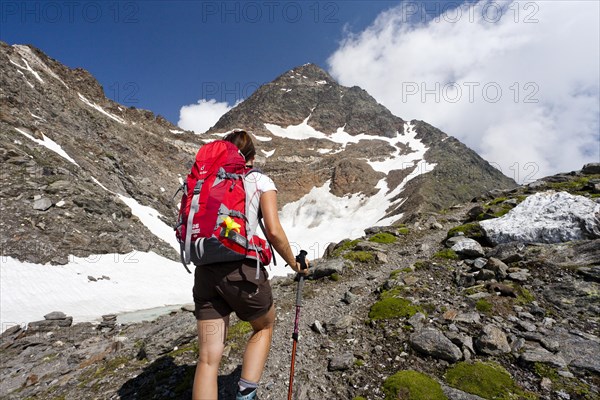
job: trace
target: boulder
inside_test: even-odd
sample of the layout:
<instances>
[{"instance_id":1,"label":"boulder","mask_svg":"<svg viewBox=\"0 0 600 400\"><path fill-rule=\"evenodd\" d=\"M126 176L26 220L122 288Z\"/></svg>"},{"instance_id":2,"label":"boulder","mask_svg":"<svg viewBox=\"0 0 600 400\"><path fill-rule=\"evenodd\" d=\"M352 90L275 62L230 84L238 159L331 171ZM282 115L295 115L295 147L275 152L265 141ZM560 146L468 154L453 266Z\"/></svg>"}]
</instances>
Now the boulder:
<instances>
[{"instance_id":1,"label":"boulder","mask_svg":"<svg viewBox=\"0 0 600 400\"><path fill-rule=\"evenodd\" d=\"M589 163L584 165L581 171L583 174L587 175L600 174L600 163Z\"/></svg>"},{"instance_id":2,"label":"boulder","mask_svg":"<svg viewBox=\"0 0 600 400\"><path fill-rule=\"evenodd\" d=\"M51 200L47 198L42 198L35 200L33 204L33 209L39 211L45 211L52 207L53 204Z\"/></svg>"},{"instance_id":3,"label":"boulder","mask_svg":"<svg viewBox=\"0 0 600 400\"><path fill-rule=\"evenodd\" d=\"M489 324L484 326L481 333L477 338L475 342L476 350L480 353L488 355L497 355L510 352L511 348L508 342L506 334L499 328L493 325Z\"/></svg>"},{"instance_id":4,"label":"boulder","mask_svg":"<svg viewBox=\"0 0 600 400\"><path fill-rule=\"evenodd\" d=\"M67 316L65 313L58 311L54 311L45 315L44 314L44 319L47 320L63 320L67 318Z\"/></svg>"},{"instance_id":5,"label":"boulder","mask_svg":"<svg viewBox=\"0 0 600 400\"><path fill-rule=\"evenodd\" d=\"M481 245L476 241L470 238L466 238L460 241L452 246L451 249L461 256L469 258L481 257L485 254L483 249Z\"/></svg>"},{"instance_id":6,"label":"boulder","mask_svg":"<svg viewBox=\"0 0 600 400\"><path fill-rule=\"evenodd\" d=\"M440 331L436 329L428 328L412 334L409 341L412 348L421 353L438 359L442 359L453 363L459 361L463 355L461 350L449 339Z\"/></svg>"},{"instance_id":7,"label":"boulder","mask_svg":"<svg viewBox=\"0 0 600 400\"><path fill-rule=\"evenodd\" d=\"M350 369L354 363L354 358L353 354L348 352L349 353L345 353L338 355L334 356L329 362L328 369L330 371L342 371Z\"/></svg>"},{"instance_id":8,"label":"boulder","mask_svg":"<svg viewBox=\"0 0 600 400\"><path fill-rule=\"evenodd\" d=\"M582 196L578 196L563 192L548 191L534 194L530 196L503 217L479 222L488 239L495 244L516 241L526 243L557 243L577 240L594 239L600 237L600 205L593 200Z\"/></svg>"},{"instance_id":9,"label":"boulder","mask_svg":"<svg viewBox=\"0 0 600 400\"><path fill-rule=\"evenodd\" d=\"M310 275L315 279L329 276L335 273L339 274L343 273L344 267L344 260L338 259L331 259L327 260L321 260L310 267Z\"/></svg>"},{"instance_id":10,"label":"boulder","mask_svg":"<svg viewBox=\"0 0 600 400\"><path fill-rule=\"evenodd\" d=\"M488 252L486 255L487 258L495 258L505 263L511 263L520 261L524 258L523 254L526 246L522 243L516 242L509 242L507 243L502 243L498 245Z\"/></svg>"}]
</instances>

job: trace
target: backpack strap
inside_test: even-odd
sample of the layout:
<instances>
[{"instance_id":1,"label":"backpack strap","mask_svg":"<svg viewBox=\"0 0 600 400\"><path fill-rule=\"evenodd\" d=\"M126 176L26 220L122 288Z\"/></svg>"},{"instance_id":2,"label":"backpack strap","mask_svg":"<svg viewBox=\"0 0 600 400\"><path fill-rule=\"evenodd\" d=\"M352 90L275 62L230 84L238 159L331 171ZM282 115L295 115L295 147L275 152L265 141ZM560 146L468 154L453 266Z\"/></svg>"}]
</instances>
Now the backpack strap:
<instances>
[{"instance_id":1,"label":"backpack strap","mask_svg":"<svg viewBox=\"0 0 600 400\"><path fill-rule=\"evenodd\" d=\"M266 233L266 229L263 222L262 212L259 207L258 216L258 223L264 235L267 242L272 249L273 247L268 238ZM275 252L272 252L272 258L274 266L277 266Z\"/></svg>"},{"instance_id":2,"label":"backpack strap","mask_svg":"<svg viewBox=\"0 0 600 400\"><path fill-rule=\"evenodd\" d=\"M187 219L185 244L183 249L182 260L185 267L190 263L191 255L191 241L193 220L194 216L198 210L199 206L199 198L201 189L204 182L204 179L198 180L194 188L191 204L190 212Z\"/></svg>"}]
</instances>

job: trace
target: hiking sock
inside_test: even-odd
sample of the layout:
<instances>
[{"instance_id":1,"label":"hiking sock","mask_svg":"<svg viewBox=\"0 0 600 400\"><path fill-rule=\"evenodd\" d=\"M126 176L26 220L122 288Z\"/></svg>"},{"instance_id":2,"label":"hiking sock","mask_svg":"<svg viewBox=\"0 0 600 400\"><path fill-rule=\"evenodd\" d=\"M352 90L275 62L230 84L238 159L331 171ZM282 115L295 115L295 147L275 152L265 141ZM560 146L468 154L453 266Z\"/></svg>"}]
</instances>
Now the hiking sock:
<instances>
[{"instance_id":1,"label":"hiking sock","mask_svg":"<svg viewBox=\"0 0 600 400\"><path fill-rule=\"evenodd\" d=\"M251 382L246 380L242 378L240 378L240 380L238 384L240 394L245 395L247 395L251 393L255 390L257 389L258 385L257 383Z\"/></svg>"}]
</instances>

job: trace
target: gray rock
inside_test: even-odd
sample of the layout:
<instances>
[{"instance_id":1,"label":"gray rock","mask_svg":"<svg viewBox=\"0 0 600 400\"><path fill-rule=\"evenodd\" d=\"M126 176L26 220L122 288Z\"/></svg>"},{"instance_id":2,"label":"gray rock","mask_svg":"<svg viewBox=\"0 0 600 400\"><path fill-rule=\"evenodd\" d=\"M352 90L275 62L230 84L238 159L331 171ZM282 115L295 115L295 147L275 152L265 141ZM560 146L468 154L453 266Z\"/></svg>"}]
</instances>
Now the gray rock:
<instances>
[{"instance_id":1,"label":"gray rock","mask_svg":"<svg viewBox=\"0 0 600 400\"><path fill-rule=\"evenodd\" d=\"M409 341L412 348L421 353L436 358L445 360L453 363L459 361L463 356L462 351L439 330L430 328L428 329L424 329L411 335Z\"/></svg>"},{"instance_id":2,"label":"gray rock","mask_svg":"<svg viewBox=\"0 0 600 400\"><path fill-rule=\"evenodd\" d=\"M479 281L487 281L495 278L496 276L495 272L487 269L482 269L475 275L475 279Z\"/></svg>"},{"instance_id":3,"label":"gray rock","mask_svg":"<svg viewBox=\"0 0 600 400\"><path fill-rule=\"evenodd\" d=\"M67 318L67 316L65 313L58 311L54 311L45 315L44 314L44 319L49 320L63 320Z\"/></svg>"},{"instance_id":4,"label":"gray rock","mask_svg":"<svg viewBox=\"0 0 600 400\"><path fill-rule=\"evenodd\" d=\"M68 318L57 320L43 320L30 322L27 327L27 330L35 332L37 331L41 332L45 332L53 330L57 328L68 327L72 325L73 317L66 317Z\"/></svg>"},{"instance_id":5,"label":"gray rock","mask_svg":"<svg viewBox=\"0 0 600 400\"><path fill-rule=\"evenodd\" d=\"M468 324L479 324L481 320L481 315L477 312L470 312L466 313L460 313L455 317L454 322L460 322Z\"/></svg>"},{"instance_id":6,"label":"gray rock","mask_svg":"<svg viewBox=\"0 0 600 400\"><path fill-rule=\"evenodd\" d=\"M484 268L488 262L488 261L486 258L480 257L476 259L475 258L473 265L472 263L472 268L476 270L480 270Z\"/></svg>"},{"instance_id":7,"label":"gray rock","mask_svg":"<svg viewBox=\"0 0 600 400\"><path fill-rule=\"evenodd\" d=\"M589 163L584 165L581 171L583 174L587 175L600 174L600 163Z\"/></svg>"},{"instance_id":8,"label":"gray rock","mask_svg":"<svg viewBox=\"0 0 600 400\"><path fill-rule=\"evenodd\" d=\"M329 361L328 370L331 371L342 371L350 369L354 363L354 357L352 353L343 353L343 354L335 356Z\"/></svg>"},{"instance_id":9,"label":"gray rock","mask_svg":"<svg viewBox=\"0 0 600 400\"><path fill-rule=\"evenodd\" d=\"M463 235L457 235L459 236L454 236L446 240L445 245L450 248L454 246L456 244L464 240L469 239Z\"/></svg>"},{"instance_id":10,"label":"gray rock","mask_svg":"<svg viewBox=\"0 0 600 400\"><path fill-rule=\"evenodd\" d=\"M326 330L325 329L319 320L315 320L311 326L311 329L315 332L323 335L326 334Z\"/></svg>"},{"instance_id":11,"label":"gray rock","mask_svg":"<svg viewBox=\"0 0 600 400\"><path fill-rule=\"evenodd\" d=\"M326 324L327 331L336 332L344 331L351 327L356 322L356 318L349 315L343 315L336 318Z\"/></svg>"},{"instance_id":12,"label":"gray rock","mask_svg":"<svg viewBox=\"0 0 600 400\"><path fill-rule=\"evenodd\" d=\"M359 296L358 296L350 291L346 291L342 300L345 303L349 305L350 304L357 300Z\"/></svg>"},{"instance_id":13,"label":"gray rock","mask_svg":"<svg viewBox=\"0 0 600 400\"><path fill-rule=\"evenodd\" d=\"M530 278L530 274L528 272L524 270L519 270L521 271L512 272L508 274L507 278L518 282L525 282Z\"/></svg>"},{"instance_id":14,"label":"gray rock","mask_svg":"<svg viewBox=\"0 0 600 400\"><path fill-rule=\"evenodd\" d=\"M310 274L313 278L318 279L324 277L330 276L335 273L342 274L344 270L344 261L339 259L331 259L327 260L321 260L317 263L313 263L316 265L311 265Z\"/></svg>"},{"instance_id":15,"label":"gray rock","mask_svg":"<svg viewBox=\"0 0 600 400\"><path fill-rule=\"evenodd\" d=\"M552 336L551 339L558 341L560 345L560 353L568 363L572 367L583 369L590 371L597 374L600 374L600 343L597 339L597 337L592 337L589 339L583 338L575 335L565 334Z\"/></svg>"},{"instance_id":16,"label":"gray rock","mask_svg":"<svg viewBox=\"0 0 600 400\"><path fill-rule=\"evenodd\" d=\"M52 207L53 204L51 200L47 198L42 198L35 200L33 204L33 209L39 211L45 211Z\"/></svg>"},{"instance_id":17,"label":"gray rock","mask_svg":"<svg viewBox=\"0 0 600 400\"><path fill-rule=\"evenodd\" d=\"M526 243L557 243L578 240L600 238L600 204L582 196L575 196L565 192L556 192L550 191L533 194L504 216L496 219L481 221L480 225L490 241L495 244L516 241Z\"/></svg>"},{"instance_id":18,"label":"gray rock","mask_svg":"<svg viewBox=\"0 0 600 400\"><path fill-rule=\"evenodd\" d=\"M484 326L480 335L475 341L475 347L478 352L488 355L498 355L510 352L511 348L508 343L507 336L501 329L493 325L489 324Z\"/></svg>"},{"instance_id":19,"label":"gray rock","mask_svg":"<svg viewBox=\"0 0 600 400\"><path fill-rule=\"evenodd\" d=\"M578 268L577 272L578 274L583 276L585 280L593 281L596 282L600 282L600 266L593 266L591 267L582 267Z\"/></svg>"},{"instance_id":20,"label":"gray rock","mask_svg":"<svg viewBox=\"0 0 600 400\"><path fill-rule=\"evenodd\" d=\"M193 303L187 303L189 304L184 304L181 308L182 311L190 312L194 313L195 311L195 304Z\"/></svg>"},{"instance_id":21,"label":"gray rock","mask_svg":"<svg viewBox=\"0 0 600 400\"><path fill-rule=\"evenodd\" d=\"M451 249L461 256L473 258L477 257L481 257L484 255L484 251L481 245L476 241L467 237L465 240L462 240L452 246Z\"/></svg>"},{"instance_id":22,"label":"gray rock","mask_svg":"<svg viewBox=\"0 0 600 400\"><path fill-rule=\"evenodd\" d=\"M498 245L491 250L486 254L486 257L490 258L495 258L500 260L505 263L511 263L523 260L523 254L526 246L522 243L516 242L510 242L508 243L502 243Z\"/></svg>"},{"instance_id":23,"label":"gray rock","mask_svg":"<svg viewBox=\"0 0 600 400\"><path fill-rule=\"evenodd\" d=\"M550 364L556 367L563 368L567 366L567 363L563 357L559 354L554 354L543 348L538 345L527 349L520 355L520 359L525 362L530 363L535 363L539 362L541 363Z\"/></svg>"},{"instance_id":24,"label":"gray rock","mask_svg":"<svg viewBox=\"0 0 600 400\"><path fill-rule=\"evenodd\" d=\"M408 324L412 326L416 331L421 330L426 320L426 316L422 313L418 312L408 319Z\"/></svg>"},{"instance_id":25,"label":"gray rock","mask_svg":"<svg viewBox=\"0 0 600 400\"><path fill-rule=\"evenodd\" d=\"M462 391L443 384L442 385L442 390L449 400L486 400L481 397L468 393Z\"/></svg>"},{"instance_id":26,"label":"gray rock","mask_svg":"<svg viewBox=\"0 0 600 400\"><path fill-rule=\"evenodd\" d=\"M491 257L487 262L485 266L486 269L490 270L495 272L496 276L500 279L505 279L507 276L508 272L508 266L503 262L499 259L494 257Z\"/></svg>"}]
</instances>

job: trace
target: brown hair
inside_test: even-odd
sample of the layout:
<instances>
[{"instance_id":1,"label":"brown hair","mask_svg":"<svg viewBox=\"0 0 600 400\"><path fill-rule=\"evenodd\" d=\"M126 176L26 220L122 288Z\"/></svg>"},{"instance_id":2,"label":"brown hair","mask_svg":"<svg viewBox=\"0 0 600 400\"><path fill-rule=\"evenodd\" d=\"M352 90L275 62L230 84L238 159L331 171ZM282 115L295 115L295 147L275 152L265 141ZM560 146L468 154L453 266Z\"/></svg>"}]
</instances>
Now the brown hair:
<instances>
[{"instance_id":1,"label":"brown hair","mask_svg":"<svg viewBox=\"0 0 600 400\"><path fill-rule=\"evenodd\" d=\"M234 130L234 131L225 136L224 140L232 143L236 145L244 157L246 161L249 161L255 156L256 152L251 136L247 132L243 130Z\"/></svg>"}]
</instances>

